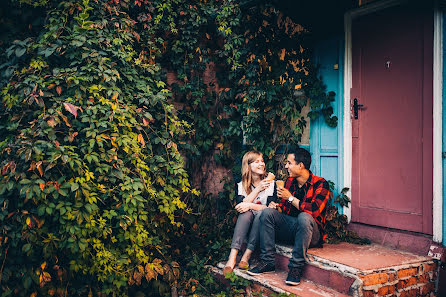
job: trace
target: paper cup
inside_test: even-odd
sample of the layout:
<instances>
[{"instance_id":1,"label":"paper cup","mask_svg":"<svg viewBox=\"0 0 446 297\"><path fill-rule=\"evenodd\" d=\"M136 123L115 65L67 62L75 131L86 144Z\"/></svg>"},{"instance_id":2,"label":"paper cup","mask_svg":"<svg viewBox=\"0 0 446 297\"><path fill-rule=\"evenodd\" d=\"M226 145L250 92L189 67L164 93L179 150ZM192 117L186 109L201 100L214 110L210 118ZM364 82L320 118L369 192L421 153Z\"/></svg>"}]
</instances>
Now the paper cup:
<instances>
[{"instance_id":1,"label":"paper cup","mask_svg":"<svg viewBox=\"0 0 446 297\"><path fill-rule=\"evenodd\" d=\"M275 179L275 175L273 173L269 172L266 178L266 180L271 180L271 181Z\"/></svg>"},{"instance_id":2,"label":"paper cup","mask_svg":"<svg viewBox=\"0 0 446 297\"><path fill-rule=\"evenodd\" d=\"M276 184L277 188L283 188L284 186L284 181L282 180L276 180Z\"/></svg>"}]
</instances>

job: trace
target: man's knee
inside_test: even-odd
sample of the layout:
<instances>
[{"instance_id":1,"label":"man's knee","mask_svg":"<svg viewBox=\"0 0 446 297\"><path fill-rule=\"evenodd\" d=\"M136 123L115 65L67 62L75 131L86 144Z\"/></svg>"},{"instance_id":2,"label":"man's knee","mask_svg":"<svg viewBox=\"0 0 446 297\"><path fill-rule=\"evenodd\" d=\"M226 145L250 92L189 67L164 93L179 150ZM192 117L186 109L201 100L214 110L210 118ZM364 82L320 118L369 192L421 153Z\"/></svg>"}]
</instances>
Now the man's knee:
<instances>
[{"instance_id":1,"label":"man's knee","mask_svg":"<svg viewBox=\"0 0 446 297\"><path fill-rule=\"evenodd\" d=\"M262 212L260 216L260 219L262 222L269 219L273 218L277 210L272 208L265 208Z\"/></svg>"},{"instance_id":2,"label":"man's knee","mask_svg":"<svg viewBox=\"0 0 446 297\"><path fill-rule=\"evenodd\" d=\"M300 227L303 227L307 229L310 228L312 228L314 220L314 218L309 214L305 212L303 212L299 214L297 218L297 221Z\"/></svg>"}]
</instances>

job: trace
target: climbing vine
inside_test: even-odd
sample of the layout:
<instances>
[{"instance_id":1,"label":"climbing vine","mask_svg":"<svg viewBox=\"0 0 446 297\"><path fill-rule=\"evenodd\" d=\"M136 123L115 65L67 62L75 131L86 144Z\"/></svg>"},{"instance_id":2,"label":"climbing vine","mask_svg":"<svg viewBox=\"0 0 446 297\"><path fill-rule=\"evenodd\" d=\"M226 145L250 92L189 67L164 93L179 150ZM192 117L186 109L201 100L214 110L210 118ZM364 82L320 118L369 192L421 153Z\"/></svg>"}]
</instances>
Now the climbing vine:
<instances>
[{"instance_id":1,"label":"climbing vine","mask_svg":"<svg viewBox=\"0 0 446 297\"><path fill-rule=\"evenodd\" d=\"M203 277L203 267L217 260L226 248L234 216L230 200L232 195L231 176L220 197L212 197L202 185L207 177L199 174L202 164L212 160L237 172L237 159L248 146L263 151L271 167L280 145L299 143L306 121L301 109L309 104L311 119L322 115L329 126L337 125L330 105L334 95L325 89L312 62L310 32L270 5L240 5L239 1L134 0L30 1L9 0L7 5L25 14L29 31L21 23L15 28L13 16L7 18L10 29L18 34L3 35L1 64L0 155L0 284L4 296L127 296L147 291L161 295L172 294L181 289L183 294L202 292L209 294L221 290L209 277Z\"/></svg>"}]
</instances>

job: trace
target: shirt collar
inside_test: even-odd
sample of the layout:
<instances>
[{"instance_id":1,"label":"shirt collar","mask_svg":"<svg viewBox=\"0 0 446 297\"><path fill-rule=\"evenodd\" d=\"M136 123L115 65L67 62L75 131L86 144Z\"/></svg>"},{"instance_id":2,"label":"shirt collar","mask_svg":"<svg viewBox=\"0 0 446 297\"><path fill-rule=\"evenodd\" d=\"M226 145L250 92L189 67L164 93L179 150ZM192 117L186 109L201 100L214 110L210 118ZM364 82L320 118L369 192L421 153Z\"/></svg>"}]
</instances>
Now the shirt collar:
<instances>
[{"instance_id":1,"label":"shirt collar","mask_svg":"<svg viewBox=\"0 0 446 297\"><path fill-rule=\"evenodd\" d=\"M309 169L309 177L306 182L306 183L310 183L308 184L312 185L314 184L313 178L313 174Z\"/></svg>"},{"instance_id":2,"label":"shirt collar","mask_svg":"<svg viewBox=\"0 0 446 297\"><path fill-rule=\"evenodd\" d=\"M306 185L306 184L313 185L314 185L313 177L314 177L313 173L309 170L309 176L307 180L302 186L302 187ZM293 182L295 182L297 186L298 185L297 178L296 177L292 178Z\"/></svg>"}]
</instances>

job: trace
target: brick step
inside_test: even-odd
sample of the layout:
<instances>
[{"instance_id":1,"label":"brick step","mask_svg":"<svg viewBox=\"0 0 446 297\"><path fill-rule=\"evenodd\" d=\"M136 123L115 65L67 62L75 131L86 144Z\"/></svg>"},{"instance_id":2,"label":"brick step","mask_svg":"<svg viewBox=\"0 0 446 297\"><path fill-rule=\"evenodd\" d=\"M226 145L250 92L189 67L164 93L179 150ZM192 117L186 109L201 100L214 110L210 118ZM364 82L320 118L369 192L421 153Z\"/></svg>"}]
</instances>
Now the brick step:
<instances>
[{"instance_id":1,"label":"brick step","mask_svg":"<svg viewBox=\"0 0 446 297\"><path fill-rule=\"evenodd\" d=\"M274 272L265 273L257 276L252 276L246 273L246 271L237 268L233 270L236 275L245 278L253 283L249 289L248 295L255 296L259 296L251 293L257 292L257 293L261 292L261 296L276 296L280 293L294 294L295 296L304 297L346 297L349 295L342 294L334 290L307 280L302 280L298 286L287 286L284 281L287 276L287 272L282 270L277 270ZM214 274L219 275L221 280L224 280L222 270L224 267L224 263L219 263L218 267L212 267Z\"/></svg>"},{"instance_id":2,"label":"brick step","mask_svg":"<svg viewBox=\"0 0 446 297\"><path fill-rule=\"evenodd\" d=\"M376 244L366 245L359 245L346 243L338 244L325 244L323 248L308 249L309 261L303 272L303 278L305 282L325 289L329 288L332 295L325 296L361 296L365 297L372 296L435 296L435 282L438 277L437 269L438 265L432 258L394 249ZM289 293L295 288L285 285L288 260L291 256L291 246L276 245L276 265L277 275L261 275L262 280L275 279L274 284L281 284L282 287L276 286ZM240 272L240 276L254 278L235 268L236 274ZM220 263L218 267L222 268L224 264ZM307 296L301 294L298 296Z\"/></svg>"}]
</instances>

